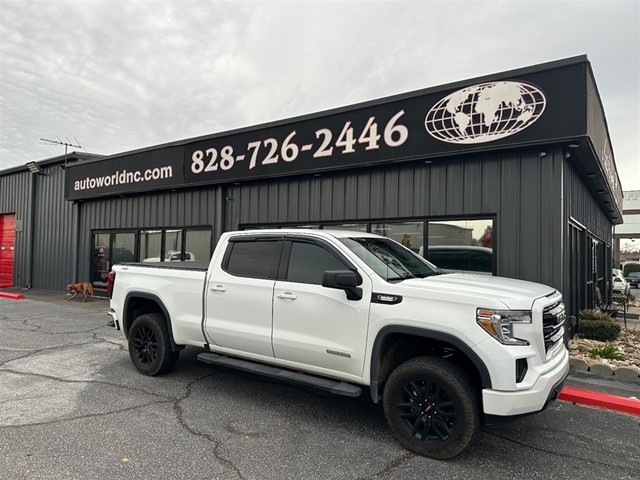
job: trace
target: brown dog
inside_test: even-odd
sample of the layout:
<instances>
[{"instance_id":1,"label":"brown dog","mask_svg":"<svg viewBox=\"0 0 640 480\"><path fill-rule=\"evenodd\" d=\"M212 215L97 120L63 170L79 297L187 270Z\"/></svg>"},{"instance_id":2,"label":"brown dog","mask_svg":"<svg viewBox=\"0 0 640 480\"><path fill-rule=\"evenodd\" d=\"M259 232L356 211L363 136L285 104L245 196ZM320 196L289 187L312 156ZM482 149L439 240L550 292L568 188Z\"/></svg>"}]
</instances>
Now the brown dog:
<instances>
[{"instance_id":1,"label":"brown dog","mask_svg":"<svg viewBox=\"0 0 640 480\"><path fill-rule=\"evenodd\" d=\"M73 292L73 295L66 300L68 301L74 298L81 293L83 296L83 304L86 300L87 294L89 294L92 300L95 301L93 295L93 288L91 282L85 282L81 283L73 284L69 284L63 289L66 291Z\"/></svg>"}]
</instances>

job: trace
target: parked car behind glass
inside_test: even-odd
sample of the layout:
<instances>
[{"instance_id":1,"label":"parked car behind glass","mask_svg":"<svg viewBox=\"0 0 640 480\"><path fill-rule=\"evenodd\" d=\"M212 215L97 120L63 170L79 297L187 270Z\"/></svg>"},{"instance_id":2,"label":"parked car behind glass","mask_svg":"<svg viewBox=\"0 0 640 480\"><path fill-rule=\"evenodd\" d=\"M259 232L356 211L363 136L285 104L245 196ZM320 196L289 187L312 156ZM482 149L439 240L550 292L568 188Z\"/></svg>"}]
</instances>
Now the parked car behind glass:
<instances>
[{"instance_id":1,"label":"parked car behind glass","mask_svg":"<svg viewBox=\"0 0 640 480\"><path fill-rule=\"evenodd\" d=\"M626 280L630 287L634 288L638 288L640 283L640 272L636 271L635 272L631 272L627 275Z\"/></svg>"}]
</instances>

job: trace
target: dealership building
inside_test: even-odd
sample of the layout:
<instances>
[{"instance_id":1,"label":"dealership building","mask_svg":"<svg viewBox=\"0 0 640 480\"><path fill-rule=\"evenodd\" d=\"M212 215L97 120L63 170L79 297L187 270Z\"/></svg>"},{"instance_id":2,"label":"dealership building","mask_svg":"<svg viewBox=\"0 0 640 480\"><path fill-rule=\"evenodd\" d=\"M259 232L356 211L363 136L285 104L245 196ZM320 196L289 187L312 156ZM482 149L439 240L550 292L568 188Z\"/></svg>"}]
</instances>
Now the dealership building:
<instances>
[{"instance_id":1,"label":"dealership building","mask_svg":"<svg viewBox=\"0 0 640 480\"><path fill-rule=\"evenodd\" d=\"M622 222L622 192L603 109L589 61L580 56L426 89L323 112L107 156L75 153L0 171L0 285L60 290L68 283L89 280L100 290L112 265L117 262L207 259L223 231L248 228L289 227L345 229L376 232L395 239L449 271L469 271L484 275L499 275L548 284L563 292L570 315L597 302L597 291L607 293L612 259L613 226Z\"/></svg>"}]
</instances>

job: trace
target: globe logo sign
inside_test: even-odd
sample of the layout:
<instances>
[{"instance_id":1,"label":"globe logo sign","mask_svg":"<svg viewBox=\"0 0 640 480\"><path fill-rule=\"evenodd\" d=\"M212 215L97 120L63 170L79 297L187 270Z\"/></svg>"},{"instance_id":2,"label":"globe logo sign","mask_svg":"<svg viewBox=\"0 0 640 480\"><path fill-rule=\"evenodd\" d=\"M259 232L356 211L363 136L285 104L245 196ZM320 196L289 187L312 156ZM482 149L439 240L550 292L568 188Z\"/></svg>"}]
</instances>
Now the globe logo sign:
<instances>
[{"instance_id":1,"label":"globe logo sign","mask_svg":"<svg viewBox=\"0 0 640 480\"><path fill-rule=\"evenodd\" d=\"M430 135L441 141L458 144L473 144L489 142L510 136L523 130L535 122L544 112L546 101L544 94L534 86L523 82L503 81L478 84L452 93L435 104L427 114L425 120L425 128Z\"/></svg>"}]
</instances>

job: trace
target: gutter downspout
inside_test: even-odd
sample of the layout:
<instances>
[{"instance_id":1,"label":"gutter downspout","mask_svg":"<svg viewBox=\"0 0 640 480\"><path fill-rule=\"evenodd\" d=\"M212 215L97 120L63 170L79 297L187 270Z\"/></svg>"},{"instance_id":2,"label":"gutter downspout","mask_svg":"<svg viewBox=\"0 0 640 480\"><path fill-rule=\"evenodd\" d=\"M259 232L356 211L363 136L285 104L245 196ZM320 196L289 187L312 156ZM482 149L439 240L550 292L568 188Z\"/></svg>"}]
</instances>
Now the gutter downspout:
<instances>
[{"instance_id":1,"label":"gutter downspout","mask_svg":"<svg viewBox=\"0 0 640 480\"><path fill-rule=\"evenodd\" d=\"M29 204L27 210L29 230L27 238L26 253L27 251L26 282L25 288L29 289L32 288L34 247L35 225L35 213L34 215L36 198L36 184L38 175L31 173Z\"/></svg>"}]
</instances>

